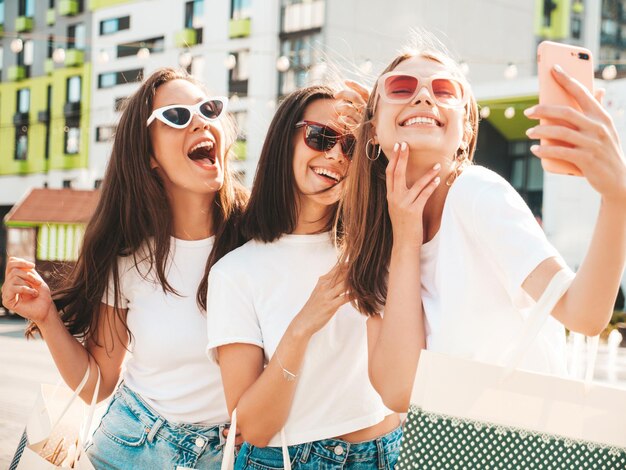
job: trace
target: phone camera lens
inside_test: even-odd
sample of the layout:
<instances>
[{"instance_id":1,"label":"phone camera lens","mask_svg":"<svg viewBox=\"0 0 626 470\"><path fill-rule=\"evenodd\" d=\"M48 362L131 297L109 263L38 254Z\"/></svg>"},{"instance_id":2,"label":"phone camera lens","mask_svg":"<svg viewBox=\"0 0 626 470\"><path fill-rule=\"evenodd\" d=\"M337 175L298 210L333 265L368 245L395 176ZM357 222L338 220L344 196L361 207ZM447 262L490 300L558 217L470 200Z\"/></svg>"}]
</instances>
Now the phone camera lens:
<instances>
[{"instance_id":1,"label":"phone camera lens","mask_svg":"<svg viewBox=\"0 0 626 470\"><path fill-rule=\"evenodd\" d=\"M589 60L589 55L585 53L579 53L578 56L580 59L585 60Z\"/></svg>"}]
</instances>

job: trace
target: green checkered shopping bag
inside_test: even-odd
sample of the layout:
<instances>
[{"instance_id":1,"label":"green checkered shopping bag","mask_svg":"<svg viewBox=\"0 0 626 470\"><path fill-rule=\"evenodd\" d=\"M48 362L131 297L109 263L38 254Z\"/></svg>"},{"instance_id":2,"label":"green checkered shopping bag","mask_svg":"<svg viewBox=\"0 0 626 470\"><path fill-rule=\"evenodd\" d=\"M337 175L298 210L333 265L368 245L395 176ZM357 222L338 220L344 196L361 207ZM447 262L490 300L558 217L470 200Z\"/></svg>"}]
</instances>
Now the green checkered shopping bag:
<instances>
[{"instance_id":1,"label":"green checkered shopping bag","mask_svg":"<svg viewBox=\"0 0 626 470\"><path fill-rule=\"evenodd\" d=\"M568 286L567 276L557 275L538 304L520 343L513 349L504 367L427 351L422 351L417 372L397 470L418 469L422 470L535 469L609 470L626 469L626 390L598 384L519 370L515 368L521 359L520 352L528 348L547 316Z\"/></svg>"}]
</instances>

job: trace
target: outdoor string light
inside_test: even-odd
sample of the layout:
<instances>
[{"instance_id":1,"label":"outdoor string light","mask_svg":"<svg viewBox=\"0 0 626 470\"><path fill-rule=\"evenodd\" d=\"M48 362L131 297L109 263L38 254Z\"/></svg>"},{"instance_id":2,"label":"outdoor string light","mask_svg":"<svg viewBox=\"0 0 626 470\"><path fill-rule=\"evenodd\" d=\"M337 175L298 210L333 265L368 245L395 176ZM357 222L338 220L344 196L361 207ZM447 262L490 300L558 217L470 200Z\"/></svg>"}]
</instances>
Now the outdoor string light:
<instances>
[{"instance_id":1,"label":"outdoor string light","mask_svg":"<svg viewBox=\"0 0 626 470\"><path fill-rule=\"evenodd\" d=\"M235 67L237 63L237 59L235 55L234 54L230 54L225 58L224 63L224 65L227 70L233 70Z\"/></svg>"},{"instance_id":2,"label":"outdoor string light","mask_svg":"<svg viewBox=\"0 0 626 470\"><path fill-rule=\"evenodd\" d=\"M21 38L16 38L12 40L10 44L10 48L13 53L20 53L23 49L23 42Z\"/></svg>"},{"instance_id":3,"label":"outdoor string light","mask_svg":"<svg viewBox=\"0 0 626 470\"><path fill-rule=\"evenodd\" d=\"M287 57L283 55L278 58L276 62L276 67L279 72L285 72L289 69L290 65L290 61L289 61L288 57Z\"/></svg>"}]
</instances>

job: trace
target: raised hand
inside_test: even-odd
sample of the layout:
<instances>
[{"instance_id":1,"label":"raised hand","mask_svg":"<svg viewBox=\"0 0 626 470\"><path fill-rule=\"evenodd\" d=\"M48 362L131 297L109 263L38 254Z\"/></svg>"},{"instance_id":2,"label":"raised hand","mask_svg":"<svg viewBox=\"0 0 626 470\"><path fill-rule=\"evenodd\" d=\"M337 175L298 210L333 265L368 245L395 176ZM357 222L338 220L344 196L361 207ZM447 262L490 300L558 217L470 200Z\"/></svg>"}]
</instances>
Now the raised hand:
<instances>
[{"instance_id":1,"label":"raised hand","mask_svg":"<svg viewBox=\"0 0 626 470\"><path fill-rule=\"evenodd\" d=\"M626 161L614 123L599 101L604 91L598 91L595 97L577 81L572 78L559 67L555 66L553 74L557 82L578 104L583 112L567 106L539 105L527 109L525 113L529 118L557 120L563 125L539 125L528 130L527 135L533 139L552 139L563 143L565 145L532 145L531 150L537 157L559 159L569 162L578 167L589 182L602 196L604 200L626 203Z\"/></svg>"},{"instance_id":2,"label":"raised hand","mask_svg":"<svg viewBox=\"0 0 626 470\"><path fill-rule=\"evenodd\" d=\"M426 203L440 183L440 179L438 175L442 168L439 163L416 181L411 187L407 187L406 175L409 153L408 145L404 142L395 144L386 171L386 177L388 209L393 231L393 245L406 244L419 248L424 240L422 215Z\"/></svg>"},{"instance_id":3,"label":"raised hand","mask_svg":"<svg viewBox=\"0 0 626 470\"><path fill-rule=\"evenodd\" d=\"M312 335L324 327L342 305L348 303L351 299L348 293L347 282L347 268L343 265L338 264L330 271L326 274L320 277L315 287L305 305L294 319L298 327L308 335Z\"/></svg>"},{"instance_id":4,"label":"raised hand","mask_svg":"<svg viewBox=\"0 0 626 470\"><path fill-rule=\"evenodd\" d=\"M354 132L355 128L360 124L362 113L365 108L370 93L368 89L362 85L354 81L346 80L345 83L346 87L335 94L334 98L341 101L336 105L336 109L338 116L338 121L345 126L350 132Z\"/></svg>"},{"instance_id":5,"label":"raised hand","mask_svg":"<svg viewBox=\"0 0 626 470\"><path fill-rule=\"evenodd\" d=\"M47 285L35 270L35 264L20 258L10 257L8 261L5 273L5 281L2 287L2 302L5 307L23 317L38 323L46 319L51 307L53 306L49 287Z\"/></svg>"}]
</instances>

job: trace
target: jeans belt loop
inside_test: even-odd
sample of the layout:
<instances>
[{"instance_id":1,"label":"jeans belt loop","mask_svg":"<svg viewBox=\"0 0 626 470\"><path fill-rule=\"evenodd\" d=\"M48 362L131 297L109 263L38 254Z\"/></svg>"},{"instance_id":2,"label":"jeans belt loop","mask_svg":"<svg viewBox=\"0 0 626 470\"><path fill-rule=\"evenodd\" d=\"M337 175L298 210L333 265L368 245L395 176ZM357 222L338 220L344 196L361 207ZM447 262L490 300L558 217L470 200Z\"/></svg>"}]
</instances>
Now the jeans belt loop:
<instances>
[{"instance_id":1,"label":"jeans belt loop","mask_svg":"<svg viewBox=\"0 0 626 470\"><path fill-rule=\"evenodd\" d=\"M151 428L148 434L147 439L149 443L152 443L156 434L163 425L165 422L163 418L159 417L155 422Z\"/></svg>"},{"instance_id":2,"label":"jeans belt loop","mask_svg":"<svg viewBox=\"0 0 626 470\"><path fill-rule=\"evenodd\" d=\"M306 463L308 461L310 453L313 444L312 442L308 442L304 444L302 444L302 451L300 456L300 460L302 463Z\"/></svg>"},{"instance_id":3,"label":"jeans belt loop","mask_svg":"<svg viewBox=\"0 0 626 470\"><path fill-rule=\"evenodd\" d=\"M378 458L378 465L380 470L384 470L386 467L386 462L385 447L383 442L383 438L378 438L374 441L376 442Z\"/></svg>"}]
</instances>

